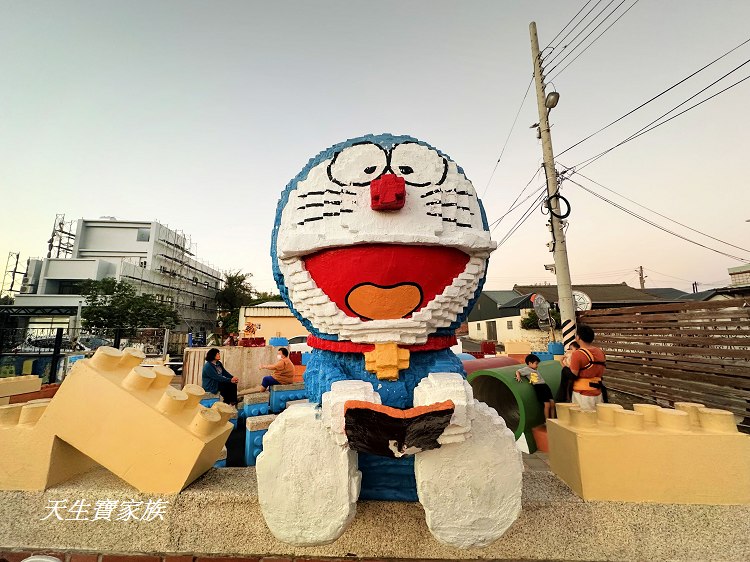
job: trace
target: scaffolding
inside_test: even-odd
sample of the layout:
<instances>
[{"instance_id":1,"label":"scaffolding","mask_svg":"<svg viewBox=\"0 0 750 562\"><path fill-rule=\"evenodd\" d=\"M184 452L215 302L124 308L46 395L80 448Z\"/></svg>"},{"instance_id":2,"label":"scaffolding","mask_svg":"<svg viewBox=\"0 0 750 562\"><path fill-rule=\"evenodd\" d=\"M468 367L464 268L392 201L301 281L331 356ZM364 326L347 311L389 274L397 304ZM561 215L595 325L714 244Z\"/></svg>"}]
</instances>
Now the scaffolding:
<instances>
[{"instance_id":1,"label":"scaffolding","mask_svg":"<svg viewBox=\"0 0 750 562\"><path fill-rule=\"evenodd\" d=\"M68 258L72 257L75 241L75 233L73 230L73 220L65 221L65 214L56 214L51 236L48 242L48 247L47 258Z\"/></svg>"},{"instance_id":2,"label":"scaffolding","mask_svg":"<svg viewBox=\"0 0 750 562\"><path fill-rule=\"evenodd\" d=\"M9 252L4 273L2 284L0 288L0 297L7 296L12 297L20 290L15 288L16 284L16 276L20 275L24 277L25 271L18 270L18 265L20 257L20 252Z\"/></svg>"}]
</instances>

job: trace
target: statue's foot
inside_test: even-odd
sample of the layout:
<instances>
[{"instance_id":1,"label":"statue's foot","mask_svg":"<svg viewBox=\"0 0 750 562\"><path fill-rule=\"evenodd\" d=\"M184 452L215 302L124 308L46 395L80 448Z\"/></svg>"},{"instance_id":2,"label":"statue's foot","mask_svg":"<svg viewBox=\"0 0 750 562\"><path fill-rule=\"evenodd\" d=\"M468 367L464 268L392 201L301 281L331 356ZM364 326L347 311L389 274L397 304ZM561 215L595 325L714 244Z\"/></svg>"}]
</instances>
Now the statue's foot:
<instances>
[{"instance_id":1,"label":"statue's foot","mask_svg":"<svg viewBox=\"0 0 750 562\"><path fill-rule=\"evenodd\" d=\"M489 545L503 535L520 514L523 464L513 435L494 409L474 399L467 407L467 418L472 418L471 431L465 440L446 443L441 448L419 453L415 456L415 473L419 499L424 508L427 524L431 532L439 541L458 548L479 547Z\"/></svg>"},{"instance_id":2,"label":"statue's foot","mask_svg":"<svg viewBox=\"0 0 750 562\"><path fill-rule=\"evenodd\" d=\"M267 525L276 538L287 543L304 546L328 544L340 537L355 516L362 474L357 469L356 453L339 443L321 419L320 412L314 404L295 404L281 413L271 425L263 440L263 451L258 457L256 467L260 506Z\"/></svg>"}]
</instances>

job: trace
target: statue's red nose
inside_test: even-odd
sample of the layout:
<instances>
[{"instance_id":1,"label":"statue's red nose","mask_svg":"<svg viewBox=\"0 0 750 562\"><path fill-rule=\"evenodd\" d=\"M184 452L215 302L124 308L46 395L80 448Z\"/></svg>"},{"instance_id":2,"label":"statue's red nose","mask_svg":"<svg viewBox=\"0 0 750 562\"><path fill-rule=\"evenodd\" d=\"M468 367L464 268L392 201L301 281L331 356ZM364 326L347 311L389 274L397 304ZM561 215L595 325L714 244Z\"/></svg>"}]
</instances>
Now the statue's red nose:
<instances>
[{"instance_id":1,"label":"statue's red nose","mask_svg":"<svg viewBox=\"0 0 750 562\"><path fill-rule=\"evenodd\" d=\"M378 211L391 210L396 210L400 209L404 206L406 197L405 180L401 177L394 174L385 174L370 183L371 199L371 208Z\"/></svg>"}]
</instances>

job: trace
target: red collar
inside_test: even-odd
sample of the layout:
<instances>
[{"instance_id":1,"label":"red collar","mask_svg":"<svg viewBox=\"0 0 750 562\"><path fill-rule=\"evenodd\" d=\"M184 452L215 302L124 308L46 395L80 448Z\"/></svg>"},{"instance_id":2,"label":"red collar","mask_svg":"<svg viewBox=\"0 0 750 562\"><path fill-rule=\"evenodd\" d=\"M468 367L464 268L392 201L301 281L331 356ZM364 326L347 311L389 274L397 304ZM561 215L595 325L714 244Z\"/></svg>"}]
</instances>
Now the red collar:
<instances>
[{"instance_id":1,"label":"red collar","mask_svg":"<svg viewBox=\"0 0 750 562\"><path fill-rule=\"evenodd\" d=\"M310 335L307 339L307 344L313 348L342 353L363 353L371 351L375 349L375 344L370 344L356 343L349 341L333 341L320 338ZM457 343L456 335L450 336L429 336L427 342L423 344L407 345L399 345L400 348L407 349L411 352L430 351L445 349L449 348Z\"/></svg>"}]
</instances>

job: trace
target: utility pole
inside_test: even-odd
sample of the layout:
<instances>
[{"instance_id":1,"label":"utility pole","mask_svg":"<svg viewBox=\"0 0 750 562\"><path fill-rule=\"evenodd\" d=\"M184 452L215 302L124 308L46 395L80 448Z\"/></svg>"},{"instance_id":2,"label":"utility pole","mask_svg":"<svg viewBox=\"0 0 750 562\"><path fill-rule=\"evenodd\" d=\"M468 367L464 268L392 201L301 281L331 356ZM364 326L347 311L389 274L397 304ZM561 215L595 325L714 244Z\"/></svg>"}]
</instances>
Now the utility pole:
<instances>
[{"instance_id":1,"label":"utility pole","mask_svg":"<svg viewBox=\"0 0 750 562\"><path fill-rule=\"evenodd\" d=\"M557 283L558 301L561 314L561 326L563 343L566 348L576 338L576 308L572 293L572 286L565 237L558 196L558 181L554 163L554 159L548 115L550 109L556 105L558 96L551 95L549 100L545 93L545 86L536 25L535 21L529 25L539 119L539 130L542 143L545 173L547 182L548 204L550 211L550 228L552 235L551 249L554 258Z\"/></svg>"},{"instance_id":2,"label":"utility pole","mask_svg":"<svg viewBox=\"0 0 750 562\"><path fill-rule=\"evenodd\" d=\"M639 266L639 267L636 271L639 275L640 289L645 289L645 278L648 276L644 276L644 273L643 266Z\"/></svg>"}]
</instances>

